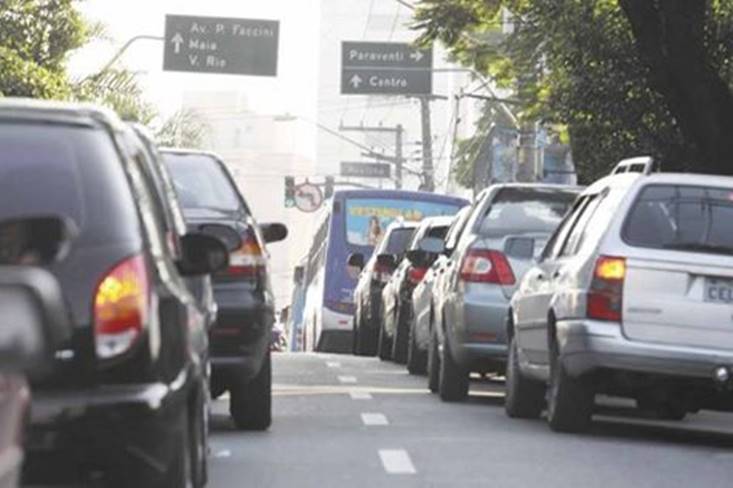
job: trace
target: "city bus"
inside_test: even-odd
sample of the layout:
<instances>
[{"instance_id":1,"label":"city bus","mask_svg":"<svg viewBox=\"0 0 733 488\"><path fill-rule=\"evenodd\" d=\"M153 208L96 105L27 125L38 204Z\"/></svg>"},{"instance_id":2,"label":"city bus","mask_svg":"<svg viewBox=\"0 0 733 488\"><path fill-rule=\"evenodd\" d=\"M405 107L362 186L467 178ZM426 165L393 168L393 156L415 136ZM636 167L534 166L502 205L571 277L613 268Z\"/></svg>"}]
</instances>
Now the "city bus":
<instances>
[{"instance_id":1,"label":"city bus","mask_svg":"<svg viewBox=\"0 0 733 488\"><path fill-rule=\"evenodd\" d=\"M347 190L338 192L324 205L317 221L317 228L306 258L303 285L305 296L302 319L302 349L307 351L342 352L351 352L353 314L354 310L353 293L357 280L348 274L346 264L349 254L360 252L367 260L389 224L396 219L419 221L428 216L453 215L467 203L465 199L429 193L397 190Z\"/></svg>"}]
</instances>

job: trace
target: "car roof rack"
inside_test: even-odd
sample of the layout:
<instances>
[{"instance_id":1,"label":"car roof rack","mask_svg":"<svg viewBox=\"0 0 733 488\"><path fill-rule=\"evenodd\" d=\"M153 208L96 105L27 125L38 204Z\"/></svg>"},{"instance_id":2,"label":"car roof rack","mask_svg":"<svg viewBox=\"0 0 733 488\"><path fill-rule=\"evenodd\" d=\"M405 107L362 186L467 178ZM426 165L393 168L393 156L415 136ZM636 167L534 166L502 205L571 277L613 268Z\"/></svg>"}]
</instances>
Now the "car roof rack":
<instances>
[{"instance_id":1,"label":"car roof rack","mask_svg":"<svg viewBox=\"0 0 733 488\"><path fill-rule=\"evenodd\" d=\"M655 167L655 161L653 157L649 156L641 156L622 160L615 166L611 173L612 175L626 173L641 173L645 175L648 175L652 173Z\"/></svg>"}]
</instances>

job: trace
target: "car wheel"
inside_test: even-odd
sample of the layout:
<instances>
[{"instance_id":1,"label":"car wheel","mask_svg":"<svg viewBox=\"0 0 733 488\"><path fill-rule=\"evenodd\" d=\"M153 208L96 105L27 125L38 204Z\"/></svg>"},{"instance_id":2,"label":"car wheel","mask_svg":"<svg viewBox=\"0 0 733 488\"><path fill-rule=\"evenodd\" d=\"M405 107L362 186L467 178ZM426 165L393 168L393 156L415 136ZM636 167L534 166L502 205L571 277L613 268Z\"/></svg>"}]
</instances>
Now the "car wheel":
<instances>
[{"instance_id":1,"label":"car wheel","mask_svg":"<svg viewBox=\"0 0 733 488\"><path fill-rule=\"evenodd\" d=\"M418 375L425 374L427 370L427 352L419 349L417 345L416 336L416 327L415 314L411 312L409 323L409 344L407 358L407 368L409 373L413 375Z\"/></svg>"},{"instance_id":2,"label":"car wheel","mask_svg":"<svg viewBox=\"0 0 733 488\"><path fill-rule=\"evenodd\" d=\"M392 359L398 364L406 364L407 362L409 339L409 324L408 309L403 304L399 306L396 316L396 320L395 335L393 339Z\"/></svg>"},{"instance_id":3,"label":"car wheel","mask_svg":"<svg viewBox=\"0 0 733 488\"><path fill-rule=\"evenodd\" d=\"M428 384L429 388L432 393L437 393L439 388L440 368L440 358L438 344L438 339L435 332L433 331L430 338L430 343L428 353Z\"/></svg>"},{"instance_id":4,"label":"car wheel","mask_svg":"<svg viewBox=\"0 0 733 488\"><path fill-rule=\"evenodd\" d=\"M160 488L192 488L195 486L193 482L193 472L191 461L191 442L189 429L190 425L188 414L188 408L183 407L181 412L178 416L177 422L179 426L177 440L173 443L175 451L169 464Z\"/></svg>"},{"instance_id":5,"label":"car wheel","mask_svg":"<svg viewBox=\"0 0 733 488\"><path fill-rule=\"evenodd\" d=\"M241 430L254 430L259 431L266 430L271 424L271 356L268 350L263 364L257 376L249 382L240 384L231 389L230 412L236 427Z\"/></svg>"},{"instance_id":6,"label":"car wheel","mask_svg":"<svg viewBox=\"0 0 733 488\"><path fill-rule=\"evenodd\" d=\"M208 477L208 467L207 463L208 447L207 417L208 417L206 394L200 393L195 397L195 404L194 415L191 416L189 429L190 435L190 460L192 472L192 486L196 488L202 488L207 485Z\"/></svg>"},{"instance_id":7,"label":"car wheel","mask_svg":"<svg viewBox=\"0 0 733 488\"><path fill-rule=\"evenodd\" d=\"M512 337L510 341L508 358L506 372L506 385L505 408L506 414L512 418L538 418L542 411L546 389L545 385L540 382L533 381L523 376L519 367L518 352L516 337Z\"/></svg>"},{"instance_id":8,"label":"car wheel","mask_svg":"<svg viewBox=\"0 0 733 488\"><path fill-rule=\"evenodd\" d=\"M353 317L352 336L352 355L359 355L358 340L359 325L358 322L358 313L355 313Z\"/></svg>"},{"instance_id":9,"label":"car wheel","mask_svg":"<svg viewBox=\"0 0 733 488\"><path fill-rule=\"evenodd\" d=\"M469 384L469 375L468 371L461 367L454 359L446 337L440 361L439 386L438 389L441 400L448 402L460 402L465 400L468 396Z\"/></svg>"},{"instance_id":10,"label":"car wheel","mask_svg":"<svg viewBox=\"0 0 733 488\"><path fill-rule=\"evenodd\" d=\"M374 356L377 351L378 331L371 327L367 327L367 321L360 317L359 320L358 328L356 328L356 350L355 354L361 356Z\"/></svg>"},{"instance_id":11,"label":"car wheel","mask_svg":"<svg viewBox=\"0 0 733 488\"><path fill-rule=\"evenodd\" d=\"M550 382L547 395L548 410L547 418L550 428L557 432L574 433L586 431L590 427L594 403L594 392L584 377L574 378L567 374L555 347L555 352L551 347Z\"/></svg>"},{"instance_id":12,"label":"car wheel","mask_svg":"<svg viewBox=\"0 0 733 488\"><path fill-rule=\"evenodd\" d=\"M392 342L387 336L385 329L383 325L381 325L379 331L378 349L377 353L380 360L386 361L391 359Z\"/></svg>"}]
</instances>

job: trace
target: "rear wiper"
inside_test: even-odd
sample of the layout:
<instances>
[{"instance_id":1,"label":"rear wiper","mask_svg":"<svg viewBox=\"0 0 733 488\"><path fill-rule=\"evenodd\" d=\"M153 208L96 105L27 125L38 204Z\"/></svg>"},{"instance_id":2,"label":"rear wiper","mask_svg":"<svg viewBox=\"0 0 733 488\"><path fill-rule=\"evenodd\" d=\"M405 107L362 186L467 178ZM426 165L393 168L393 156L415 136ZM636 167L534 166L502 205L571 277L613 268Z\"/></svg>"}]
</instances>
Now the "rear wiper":
<instances>
[{"instance_id":1,"label":"rear wiper","mask_svg":"<svg viewBox=\"0 0 733 488\"><path fill-rule=\"evenodd\" d=\"M733 248L725 246L710 244L690 242L682 242L680 243L668 243L663 245L664 249L682 250L697 251L733 255Z\"/></svg>"}]
</instances>

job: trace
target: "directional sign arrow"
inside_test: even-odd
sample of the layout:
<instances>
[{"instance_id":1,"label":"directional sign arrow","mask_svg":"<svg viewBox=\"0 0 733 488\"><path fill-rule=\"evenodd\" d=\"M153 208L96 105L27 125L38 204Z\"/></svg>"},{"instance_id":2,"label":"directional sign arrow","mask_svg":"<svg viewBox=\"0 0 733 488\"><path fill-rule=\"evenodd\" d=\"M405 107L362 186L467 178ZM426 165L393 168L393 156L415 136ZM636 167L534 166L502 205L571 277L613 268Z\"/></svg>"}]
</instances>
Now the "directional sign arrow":
<instances>
[{"instance_id":1,"label":"directional sign arrow","mask_svg":"<svg viewBox=\"0 0 733 488\"><path fill-rule=\"evenodd\" d=\"M176 33L176 34L171 41L174 45L176 55L177 54L181 53L180 52L181 45L184 43L184 39L180 33Z\"/></svg>"},{"instance_id":2,"label":"directional sign arrow","mask_svg":"<svg viewBox=\"0 0 733 488\"><path fill-rule=\"evenodd\" d=\"M354 88L359 88L359 87L363 81L363 79L357 74L355 74L350 80L350 82Z\"/></svg>"},{"instance_id":3,"label":"directional sign arrow","mask_svg":"<svg viewBox=\"0 0 733 488\"><path fill-rule=\"evenodd\" d=\"M416 63L423 59L424 55L421 51L414 51L414 52L410 54L410 56Z\"/></svg>"}]
</instances>

